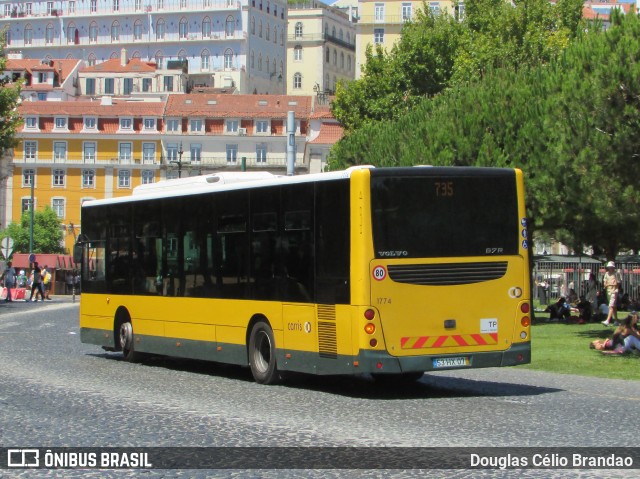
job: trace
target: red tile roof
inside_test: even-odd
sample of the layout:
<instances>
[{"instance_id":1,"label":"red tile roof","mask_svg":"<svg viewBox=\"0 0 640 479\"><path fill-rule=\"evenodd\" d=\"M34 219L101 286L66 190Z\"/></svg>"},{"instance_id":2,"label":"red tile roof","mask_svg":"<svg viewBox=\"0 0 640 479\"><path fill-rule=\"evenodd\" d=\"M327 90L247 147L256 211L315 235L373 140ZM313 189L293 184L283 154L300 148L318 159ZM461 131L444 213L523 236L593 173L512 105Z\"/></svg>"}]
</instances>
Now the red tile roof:
<instances>
[{"instance_id":1,"label":"red tile roof","mask_svg":"<svg viewBox=\"0 0 640 479\"><path fill-rule=\"evenodd\" d=\"M5 68L5 72L14 71L25 71L29 72L36 71L54 71L59 72L61 77L60 80L61 83L69 76L81 61L76 59L67 59L51 60L52 65L48 64L43 64L42 60L34 59L7 59Z\"/></svg>"},{"instance_id":2,"label":"red tile roof","mask_svg":"<svg viewBox=\"0 0 640 479\"><path fill-rule=\"evenodd\" d=\"M319 135L316 138L309 142L311 144L325 144L332 145L342 138L344 134L344 128L337 123L323 123L321 126Z\"/></svg>"},{"instance_id":3,"label":"red tile roof","mask_svg":"<svg viewBox=\"0 0 640 479\"><path fill-rule=\"evenodd\" d=\"M286 118L289 111L294 111L296 118L308 118L311 113L312 106L311 97L305 96L270 95L239 95L217 94L199 94L190 95L170 95L167 104L165 115L169 117L196 117L219 118Z\"/></svg>"},{"instance_id":4,"label":"red tile roof","mask_svg":"<svg viewBox=\"0 0 640 479\"><path fill-rule=\"evenodd\" d=\"M19 111L22 116L30 115L49 116L65 116L74 117L93 116L105 118L116 118L122 116L141 117L145 116L154 117L161 117L165 106L165 102L127 101L113 100L113 105L102 105L100 100L95 101L27 102L22 102L19 107Z\"/></svg>"},{"instance_id":5,"label":"red tile roof","mask_svg":"<svg viewBox=\"0 0 640 479\"><path fill-rule=\"evenodd\" d=\"M84 73L93 72L126 73L155 72L157 68L156 62L145 62L138 58L132 58L128 60L126 65L122 66L120 57L115 59L111 59L93 66L85 67L80 70Z\"/></svg>"}]
</instances>

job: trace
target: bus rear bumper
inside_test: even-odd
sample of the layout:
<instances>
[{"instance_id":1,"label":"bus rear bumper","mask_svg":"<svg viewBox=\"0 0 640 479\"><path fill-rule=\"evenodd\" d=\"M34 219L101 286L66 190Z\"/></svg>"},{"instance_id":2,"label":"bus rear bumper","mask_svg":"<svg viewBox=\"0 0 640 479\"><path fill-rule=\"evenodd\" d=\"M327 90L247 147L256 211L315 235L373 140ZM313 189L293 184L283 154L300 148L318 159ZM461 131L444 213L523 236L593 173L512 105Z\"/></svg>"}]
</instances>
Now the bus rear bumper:
<instances>
[{"instance_id":1,"label":"bus rear bumper","mask_svg":"<svg viewBox=\"0 0 640 479\"><path fill-rule=\"evenodd\" d=\"M531 362L531 343L518 343L513 345L507 350L501 351L432 355L397 357L389 355L386 351L377 351L361 350L357 360L358 366L356 370L363 373L385 373L394 374L407 372L428 371L434 371L454 369L483 368L523 365Z\"/></svg>"}]
</instances>

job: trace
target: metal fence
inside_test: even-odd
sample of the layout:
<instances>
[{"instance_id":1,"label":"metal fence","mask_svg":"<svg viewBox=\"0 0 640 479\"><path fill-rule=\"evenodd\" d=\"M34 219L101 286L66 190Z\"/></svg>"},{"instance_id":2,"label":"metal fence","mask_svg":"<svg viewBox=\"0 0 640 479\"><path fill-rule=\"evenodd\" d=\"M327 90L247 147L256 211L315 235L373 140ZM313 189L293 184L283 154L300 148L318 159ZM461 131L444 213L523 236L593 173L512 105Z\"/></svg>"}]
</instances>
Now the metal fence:
<instances>
[{"instance_id":1,"label":"metal fence","mask_svg":"<svg viewBox=\"0 0 640 479\"><path fill-rule=\"evenodd\" d=\"M567 297L573 290L577 296L586 295L588 281L591 273L594 274L599 290L602 290L602 284L606 261L586 256L544 255L546 256L535 256L532 274L532 295L534 300L539 300L541 304L550 304L562 296ZM616 259L616 271L621 282L621 297L628 295L628 302L640 304L640 256L621 256Z\"/></svg>"}]
</instances>

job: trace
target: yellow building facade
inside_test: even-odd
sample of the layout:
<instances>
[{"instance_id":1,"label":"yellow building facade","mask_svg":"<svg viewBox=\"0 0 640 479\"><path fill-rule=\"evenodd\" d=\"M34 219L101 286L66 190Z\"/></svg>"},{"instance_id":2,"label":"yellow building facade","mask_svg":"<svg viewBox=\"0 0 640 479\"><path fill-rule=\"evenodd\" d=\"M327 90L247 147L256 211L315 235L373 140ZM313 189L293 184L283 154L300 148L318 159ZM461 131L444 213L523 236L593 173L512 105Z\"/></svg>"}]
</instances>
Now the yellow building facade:
<instances>
[{"instance_id":1,"label":"yellow building facade","mask_svg":"<svg viewBox=\"0 0 640 479\"><path fill-rule=\"evenodd\" d=\"M48 206L58 215L63 232L65 250L70 252L80 230L80 209L83 201L129 195L136 185L159 181L162 150L160 135L165 102L127 102L104 104L94 101L72 102L24 102L20 107L24 122L18 133L18 143L15 148L8 185L8 195L5 214L6 222L20 221L21 215L34 204L36 212Z\"/></svg>"},{"instance_id":2,"label":"yellow building facade","mask_svg":"<svg viewBox=\"0 0 640 479\"><path fill-rule=\"evenodd\" d=\"M450 0L434 1L378 0L358 0L358 7L359 20L357 25L356 48L357 55L356 70L356 78L361 77L361 68L366 62L365 52L368 45L381 45L386 51L390 51L393 45L399 40L404 24L415 17L419 9L426 7L436 15L444 13L455 14L455 7L460 12L464 12L464 3Z\"/></svg>"}]
</instances>

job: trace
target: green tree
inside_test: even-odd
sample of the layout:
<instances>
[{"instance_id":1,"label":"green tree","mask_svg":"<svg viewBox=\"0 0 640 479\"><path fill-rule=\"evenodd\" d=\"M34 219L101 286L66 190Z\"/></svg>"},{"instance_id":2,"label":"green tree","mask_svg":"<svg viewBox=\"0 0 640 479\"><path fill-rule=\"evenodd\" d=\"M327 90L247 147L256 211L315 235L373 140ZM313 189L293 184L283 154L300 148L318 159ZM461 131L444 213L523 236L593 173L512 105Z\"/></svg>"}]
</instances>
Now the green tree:
<instances>
[{"instance_id":1,"label":"green tree","mask_svg":"<svg viewBox=\"0 0 640 479\"><path fill-rule=\"evenodd\" d=\"M0 157L6 149L12 148L15 144L15 136L16 128L22 121L17 111L17 106L20 100L20 84L11 84L10 78L4 77L3 73L6 65L6 59L4 54L4 50L6 31L0 31Z\"/></svg>"},{"instance_id":2,"label":"green tree","mask_svg":"<svg viewBox=\"0 0 640 479\"><path fill-rule=\"evenodd\" d=\"M42 253L61 254L66 253L62 245L63 237L60 221L56 214L50 207L46 206L44 210L34 212L33 239L33 253ZM21 218L20 223L11 222L2 233L2 237L11 237L14 241L14 252L28 253L30 242L30 211L25 211Z\"/></svg>"},{"instance_id":3,"label":"green tree","mask_svg":"<svg viewBox=\"0 0 640 479\"><path fill-rule=\"evenodd\" d=\"M555 5L545 0L520 0L513 5L502 0L470 0L465 2L466 10L462 21L449 14L434 15L424 8L418 11L414 21L405 24L400 41L387 53L377 44L375 51L368 47L360 79L339 85L331 112L345 128L348 134L361 127L377 121L399 118L420 103L424 97L432 97L452 86L465 85L483 78L488 72L501 68L526 68L549 61L559 55L582 29L581 18L582 0L559 0Z\"/></svg>"}]
</instances>

